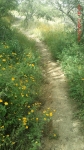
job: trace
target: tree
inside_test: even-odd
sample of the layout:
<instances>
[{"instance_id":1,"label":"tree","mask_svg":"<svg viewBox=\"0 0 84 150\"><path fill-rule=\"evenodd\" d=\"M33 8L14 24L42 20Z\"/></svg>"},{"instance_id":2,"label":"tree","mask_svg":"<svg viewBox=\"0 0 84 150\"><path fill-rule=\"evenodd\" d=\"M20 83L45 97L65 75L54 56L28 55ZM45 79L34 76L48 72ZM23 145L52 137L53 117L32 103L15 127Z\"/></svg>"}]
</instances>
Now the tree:
<instances>
[{"instance_id":1,"label":"tree","mask_svg":"<svg viewBox=\"0 0 84 150\"><path fill-rule=\"evenodd\" d=\"M16 0L0 0L0 41L3 40L8 39L10 37L11 39L11 35L10 24L6 19L7 19L8 15L9 14L11 10L15 9L18 3L18 1Z\"/></svg>"},{"instance_id":2,"label":"tree","mask_svg":"<svg viewBox=\"0 0 84 150\"><path fill-rule=\"evenodd\" d=\"M18 1L16 0L0 0L0 18L1 18L7 15L9 11L15 9L18 3Z\"/></svg>"},{"instance_id":3,"label":"tree","mask_svg":"<svg viewBox=\"0 0 84 150\"><path fill-rule=\"evenodd\" d=\"M45 6L45 1L37 0L26 0L22 1L19 7L19 12L21 12L21 14L25 16L25 21L27 25L29 25L27 24L31 21L29 20L33 20L34 17L41 18L45 18L47 20L51 20L57 15L58 17L58 13L59 14L57 10L53 10L53 9L52 5L48 5L46 4Z\"/></svg>"},{"instance_id":4,"label":"tree","mask_svg":"<svg viewBox=\"0 0 84 150\"><path fill-rule=\"evenodd\" d=\"M21 14L25 16L25 21L28 25L28 23L32 18L33 20L33 17L36 13L36 7L35 9L37 2L34 0L25 0L20 3L22 4L20 4L18 9Z\"/></svg>"},{"instance_id":5,"label":"tree","mask_svg":"<svg viewBox=\"0 0 84 150\"><path fill-rule=\"evenodd\" d=\"M57 9L62 12L63 15L68 17L69 21L70 19L73 24L76 30L77 30L77 23L78 17L77 12L77 8L79 4L82 6L81 16L82 24L82 34L80 35L83 35L84 33L84 10L83 12L84 8L84 1L82 0L58 0L60 1L56 0L46 0L45 2L49 4L50 6L50 4L56 9Z\"/></svg>"}]
</instances>

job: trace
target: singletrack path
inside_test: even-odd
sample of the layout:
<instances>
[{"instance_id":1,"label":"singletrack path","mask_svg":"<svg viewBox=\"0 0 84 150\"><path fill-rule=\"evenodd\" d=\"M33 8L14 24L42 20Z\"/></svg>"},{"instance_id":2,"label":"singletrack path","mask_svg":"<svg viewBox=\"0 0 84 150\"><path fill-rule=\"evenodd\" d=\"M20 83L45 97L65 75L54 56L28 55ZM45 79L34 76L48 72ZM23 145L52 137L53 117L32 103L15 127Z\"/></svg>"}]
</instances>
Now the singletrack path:
<instances>
[{"instance_id":1,"label":"singletrack path","mask_svg":"<svg viewBox=\"0 0 84 150\"><path fill-rule=\"evenodd\" d=\"M80 131L81 126L81 122L79 120L75 119L74 118L75 106L72 104L70 99L68 95L68 87L67 80L59 64L59 62L55 62L53 61L50 53L46 45L41 41L33 36L30 36L30 38L34 39L36 42L37 48L39 49L41 57L41 61L44 67L43 71L43 75L44 75L47 81L47 83L46 83L49 90L48 92L47 90L47 99L44 107L47 108L49 107L54 110L55 109L56 111L53 116L52 118L53 122L53 128L57 130L59 134L59 138L56 140L50 140L46 137L45 136L42 150L84 150L84 137ZM27 36L29 37L29 35L28 33L24 31L23 33Z\"/></svg>"}]
</instances>

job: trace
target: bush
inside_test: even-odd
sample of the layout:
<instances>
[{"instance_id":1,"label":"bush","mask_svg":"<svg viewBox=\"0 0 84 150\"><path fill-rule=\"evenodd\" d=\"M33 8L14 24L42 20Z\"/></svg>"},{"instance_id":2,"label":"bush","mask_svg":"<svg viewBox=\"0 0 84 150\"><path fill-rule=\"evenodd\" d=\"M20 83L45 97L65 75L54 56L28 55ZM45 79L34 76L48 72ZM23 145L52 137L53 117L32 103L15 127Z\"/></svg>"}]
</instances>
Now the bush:
<instances>
[{"instance_id":1,"label":"bush","mask_svg":"<svg viewBox=\"0 0 84 150\"><path fill-rule=\"evenodd\" d=\"M67 48L71 46L73 42L74 36L71 37L71 36L72 35L67 32L63 32L63 30L58 31L60 30L58 29L59 30L55 29L57 30L46 32L48 31L43 32L43 34L42 34L44 38L45 43L49 46L50 51L52 52L52 55L55 61L56 60L58 59L61 60L62 56L61 55L64 48Z\"/></svg>"},{"instance_id":2,"label":"bush","mask_svg":"<svg viewBox=\"0 0 84 150\"><path fill-rule=\"evenodd\" d=\"M1 40L0 45L0 71L1 69L0 76L0 127L0 149L3 150L36 150L40 147L41 143L42 132L43 132L45 122L50 120L51 116L52 116L52 112L49 111L45 113L41 113L41 111L39 110L41 106L41 102L39 101L39 97L41 93L40 88L40 87L42 83L42 79L41 72L39 68L39 55L35 46L35 42L29 40L23 35L14 31L10 31L12 32L12 37L4 38Z\"/></svg>"},{"instance_id":3,"label":"bush","mask_svg":"<svg viewBox=\"0 0 84 150\"><path fill-rule=\"evenodd\" d=\"M59 59L62 65L62 67L66 76L67 76L69 82L69 86L70 96L77 101L79 111L78 116L80 118L83 120L84 120L84 46L83 42L77 43L76 38L76 37L73 33L67 32L65 33L60 30L59 31L55 31L47 32L43 33L44 38L44 42L48 45L50 50L52 53L53 57L55 60Z\"/></svg>"}]
</instances>

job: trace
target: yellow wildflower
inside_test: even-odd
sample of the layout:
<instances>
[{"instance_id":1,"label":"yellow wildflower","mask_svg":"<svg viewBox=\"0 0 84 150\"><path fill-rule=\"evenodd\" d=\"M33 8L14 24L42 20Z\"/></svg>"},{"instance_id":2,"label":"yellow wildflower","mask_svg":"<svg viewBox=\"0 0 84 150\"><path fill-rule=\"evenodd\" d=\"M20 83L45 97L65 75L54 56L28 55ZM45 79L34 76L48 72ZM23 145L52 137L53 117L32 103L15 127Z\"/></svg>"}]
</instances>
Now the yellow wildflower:
<instances>
[{"instance_id":1,"label":"yellow wildflower","mask_svg":"<svg viewBox=\"0 0 84 150\"><path fill-rule=\"evenodd\" d=\"M16 144L14 143L16 142L12 142L12 145Z\"/></svg>"},{"instance_id":2,"label":"yellow wildflower","mask_svg":"<svg viewBox=\"0 0 84 150\"><path fill-rule=\"evenodd\" d=\"M52 135L55 137L56 137L56 134Z\"/></svg>"},{"instance_id":3,"label":"yellow wildflower","mask_svg":"<svg viewBox=\"0 0 84 150\"><path fill-rule=\"evenodd\" d=\"M49 114L46 114L46 116L49 116Z\"/></svg>"},{"instance_id":4,"label":"yellow wildflower","mask_svg":"<svg viewBox=\"0 0 84 150\"><path fill-rule=\"evenodd\" d=\"M24 97L24 95L25 94L21 93L21 96Z\"/></svg>"},{"instance_id":5,"label":"yellow wildflower","mask_svg":"<svg viewBox=\"0 0 84 150\"><path fill-rule=\"evenodd\" d=\"M30 108L30 106L27 107Z\"/></svg>"},{"instance_id":6,"label":"yellow wildflower","mask_svg":"<svg viewBox=\"0 0 84 150\"><path fill-rule=\"evenodd\" d=\"M7 45L4 46L5 49L10 47Z\"/></svg>"},{"instance_id":7,"label":"yellow wildflower","mask_svg":"<svg viewBox=\"0 0 84 150\"><path fill-rule=\"evenodd\" d=\"M50 110L50 108L47 109Z\"/></svg>"},{"instance_id":8,"label":"yellow wildflower","mask_svg":"<svg viewBox=\"0 0 84 150\"><path fill-rule=\"evenodd\" d=\"M0 55L0 58L4 56Z\"/></svg>"},{"instance_id":9,"label":"yellow wildflower","mask_svg":"<svg viewBox=\"0 0 84 150\"><path fill-rule=\"evenodd\" d=\"M15 85L16 86L18 86L17 82Z\"/></svg>"},{"instance_id":10,"label":"yellow wildflower","mask_svg":"<svg viewBox=\"0 0 84 150\"><path fill-rule=\"evenodd\" d=\"M52 112L50 112L50 117L52 117Z\"/></svg>"},{"instance_id":11,"label":"yellow wildflower","mask_svg":"<svg viewBox=\"0 0 84 150\"><path fill-rule=\"evenodd\" d=\"M3 67L2 70L3 70L7 69Z\"/></svg>"},{"instance_id":12,"label":"yellow wildflower","mask_svg":"<svg viewBox=\"0 0 84 150\"><path fill-rule=\"evenodd\" d=\"M26 125L27 121L27 118L25 117L21 118L23 119L23 125Z\"/></svg>"},{"instance_id":13,"label":"yellow wildflower","mask_svg":"<svg viewBox=\"0 0 84 150\"><path fill-rule=\"evenodd\" d=\"M26 86L22 86L22 89L25 90L26 88Z\"/></svg>"},{"instance_id":14,"label":"yellow wildflower","mask_svg":"<svg viewBox=\"0 0 84 150\"><path fill-rule=\"evenodd\" d=\"M38 118L36 118L36 121L38 121Z\"/></svg>"},{"instance_id":15,"label":"yellow wildflower","mask_svg":"<svg viewBox=\"0 0 84 150\"><path fill-rule=\"evenodd\" d=\"M12 52L12 55L18 55L16 53Z\"/></svg>"},{"instance_id":16,"label":"yellow wildflower","mask_svg":"<svg viewBox=\"0 0 84 150\"><path fill-rule=\"evenodd\" d=\"M4 139L1 141L4 142Z\"/></svg>"},{"instance_id":17,"label":"yellow wildflower","mask_svg":"<svg viewBox=\"0 0 84 150\"><path fill-rule=\"evenodd\" d=\"M27 118L25 117L23 117L23 121L27 122Z\"/></svg>"},{"instance_id":18,"label":"yellow wildflower","mask_svg":"<svg viewBox=\"0 0 84 150\"><path fill-rule=\"evenodd\" d=\"M27 113L30 115L30 112Z\"/></svg>"},{"instance_id":19,"label":"yellow wildflower","mask_svg":"<svg viewBox=\"0 0 84 150\"><path fill-rule=\"evenodd\" d=\"M3 62L6 62L6 59L2 59Z\"/></svg>"},{"instance_id":20,"label":"yellow wildflower","mask_svg":"<svg viewBox=\"0 0 84 150\"><path fill-rule=\"evenodd\" d=\"M16 79L13 77L10 79L13 81Z\"/></svg>"},{"instance_id":21,"label":"yellow wildflower","mask_svg":"<svg viewBox=\"0 0 84 150\"><path fill-rule=\"evenodd\" d=\"M28 80L24 80L27 82L28 82Z\"/></svg>"},{"instance_id":22,"label":"yellow wildflower","mask_svg":"<svg viewBox=\"0 0 84 150\"><path fill-rule=\"evenodd\" d=\"M34 111L35 110L31 110L32 114Z\"/></svg>"},{"instance_id":23,"label":"yellow wildflower","mask_svg":"<svg viewBox=\"0 0 84 150\"><path fill-rule=\"evenodd\" d=\"M28 94L26 94L26 97L28 97Z\"/></svg>"},{"instance_id":24,"label":"yellow wildflower","mask_svg":"<svg viewBox=\"0 0 84 150\"><path fill-rule=\"evenodd\" d=\"M2 98L1 100L0 98L0 102L3 102Z\"/></svg>"},{"instance_id":25,"label":"yellow wildflower","mask_svg":"<svg viewBox=\"0 0 84 150\"><path fill-rule=\"evenodd\" d=\"M4 105L8 105L8 102L4 102Z\"/></svg>"},{"instance_id":26,"label":"yellow wildflower","mask_svg":"<svg viewBox=\"0 0 84 150\"><path fill-rule=\"evenodd\" d=\"M45 109L43 112L44 113L46 113Z\"/></svg>"},{"instance_id":27,"label":"yellow wildflower","mask_svg":"<svg viewBox=\"0 0 84 150\"><path fill-rule=\"evenodd\" d=\"M28 129L28 126L26 126L26 129Z\"/></svg>"},{"instance_id":28,"label":"yellow wildflower","mask_svg":"<svg viewBox=\"0 0 84 150\"><path fill-rule=\"evenodd\" d=\"M38 144L37 140L35 143Z\"/></svg>"},{"instance_id":29,"label":"yellow wildflower","mask_svg":"<svg viewBox=\"0 0 84 150\"><path fill-rule=\"evenodd\" d=\"M32 67L34 67L34 64L32 64Z\"/></svg>"},{"instance_id":30,"label":"yellow wildflower","mask_svg":"<svg viewBox=\"0 0 84 150\"><path fill-rule=\"evenodd\" d=\"M14 66L10 65L9 68L12 68Z\"/></svg>"},{"instance_id":31,"label":"yellow wildflower","mask_svg":"<svg viewBox=\"0 0 84 150\"><path fill-rule=\"evenodd\" d=\"M24 77L26 77L28 76L24 74Z\"/></svg>"},{"instance_id":32,"label":"yellow wildflower","mask_svg":"<svg viewBox=\"0 0 84 150\"><path fill-rule=\"evenodd\" d=\"M4 128L4 126L0 127L3 128Z\"/></svg>"}]
</instances>

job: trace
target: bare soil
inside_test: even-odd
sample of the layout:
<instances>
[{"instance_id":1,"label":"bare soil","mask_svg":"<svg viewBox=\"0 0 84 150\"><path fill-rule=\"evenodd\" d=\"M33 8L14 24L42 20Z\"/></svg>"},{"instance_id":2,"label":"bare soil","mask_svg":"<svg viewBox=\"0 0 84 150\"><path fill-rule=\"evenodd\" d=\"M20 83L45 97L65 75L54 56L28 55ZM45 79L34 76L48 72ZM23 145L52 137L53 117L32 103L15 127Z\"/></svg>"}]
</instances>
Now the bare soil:
<instances>
[{"instance_id":1,"label":"bare soil","mask_svg":"<svg viewBox=\"0 0 84 150\"><path fill-rule=\"evenodd\" d=\"M45 76L47 81L48 79L47 90L49 90L47 95L49 95L46 100L44 107L47 108L49 107L54 110L55 109L56 111L53 116L52 120L53 126L54 129L58 131L59 136L58 140L50 140L47 138L44 139L44 143L45 145L43 149L44 150L84 150L84 136L80 134L81 123L78 119L74 118L75 109L76 105L75 103L72 103L72 101L69 97L68 92L68 83L66 78L63 72L59 63L60 62L54 62L52 59L52 57L48 49L41 41L37 40L37 45L39 48L41 52L41 57L42 61L45 66Z\"/></svg>"},{"instance_id":2,"label":"bare soil","mask_svg":"<svg viewBox=\"0 0 84 150\"><path fill-rule=\"evenodd\" d=\"M59 137L57 140L53 139L51 141L48 137L44 137L42 143L43 143L42 148L42 150L84 150L84 137L80 131L81 125L81 121L75 118L74 117L74 116L76 104L72 102L73 101L69 98L68 91L68 82L63 72L59 63L60 62L54 62L52 59L52 57L46 45L41 41L37 38L30 36L30 38L36 40L36 45L39 50L41 56L41 60L43 72L43 75L45 79L44 87L45 95L44 99L45 101L44 109L48 108L49 106L52 110L56 110L56 112L54 112L52 119L52 126L49 127L52 128L58 131ZM29 36L27 32L24 31L23 33L27 36L29 37ZM51 130L50 128L49 130Z\"/></svg>"}]
</instances>

